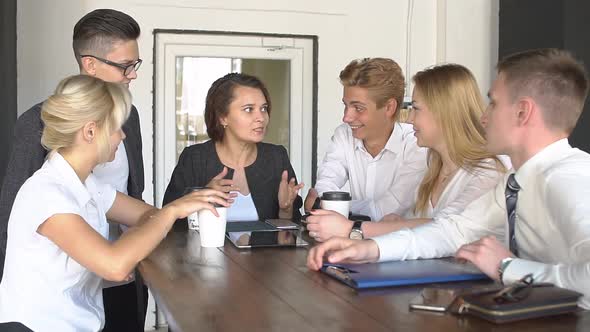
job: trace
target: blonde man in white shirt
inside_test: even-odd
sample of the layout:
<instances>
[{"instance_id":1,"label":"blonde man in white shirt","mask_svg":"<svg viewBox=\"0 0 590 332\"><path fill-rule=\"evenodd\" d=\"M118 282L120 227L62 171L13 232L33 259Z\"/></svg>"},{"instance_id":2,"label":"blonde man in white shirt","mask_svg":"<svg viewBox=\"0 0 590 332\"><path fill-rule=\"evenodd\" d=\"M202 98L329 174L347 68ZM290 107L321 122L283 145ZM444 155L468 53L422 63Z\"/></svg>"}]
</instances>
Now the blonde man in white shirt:
<instances>
[{"instance_id":1,"label":"blonde man in white shirt","mask_svg":"<svg viewBox=\"0 0 590 332\"><path fill-rule=\"evenodd\" d=\"M590 310L590 181L590 155L569 145L567 139L581 114L588 91L588 80L584 67L565 51L553 49L542 49L523 52L509 56L498 63L498 76L489 92L490 104L482 119L487 135L487 148L491 153L509 155L515 171L511 172L495 188L472 203L461 213L412 229L407 229L363 241L334 238L312 249L308 257L308 268L315 270L321 268L325 254L330 263L346 261L356 263L439 257L452 255L472 262L490 277L504 283L511 283L530 273L537 282L547 282L583 293L579 306Z\"/></svg>"},{"instance_id":2,"label":"blonde man in white shirt","mask_svg":"<svg viewBox=\"0 0 590 332\"><path fill-rule=\"evenodd\" d=\"M398 123L399 110L403 104L404 88L404 78L401 68L394 60L382 58L367 58L353 61L340 72L340 80L343 85L344 123L336 129L322 163L318 169L318 177L314 188L310 189L304 206L307 211L311 210L314 202L318 196L327 191L339 191L348 181L352 198L351 212L370 216L372 220L379 220L385 215L391 213L403 215L414 206L414 189L419 183L426 166L425 157L427 152L417 146L411 125Z\"/></svg>"},{"instance_id":3,"label":"blonde man in white shirt","mask_svg":"<svg viewBox=\"0 0 590 332\"><path fill-rule=\"evenodd\" d=\"M427 69L417 73L414 77L413 105L409 120L413 125L418 146L428 148L428 168L416 191L416 206L404 217L394 214L386 215L381 222L353 222L331 211L318 211L307 219L310 235L320 241L324 241L334 236L348 236L352 234L351 238L373 237L405 228L412 228L429 222L436 218L441 218L462 212L467 205L494 187L501 179L506 169L498 158L485 150L485 131L479 120L485 109L484 102L475 78L467 68L457 64L446 64Z\"/></svg>"},{"instance_id":4,"label":"blonde man in white shirt","mask_svg":"<svg viewBox=\"0 0 590 332\"><path fill-rule=\"evenodd\" d=\"M5 269L0 288L0 331L17 322L34 331L100 331L104 325L104 313L102 293L102 280L123 281L130 277L135 266L152 251L165 236L176 220L201 209L208 209L216 214L213 202L228 206L228 194L213 190L195 192L170 203L161 209L157 209L138 200L116 191L111 185L101 183L92 172L98 164L113 160L118 146L125 137L121 127L128 117L131 109L131 95L123 84L107 83L88 75L79 75L64 79L43 105L41 117L45 125L41 142L50 152L44 165L27 180L18 192L10 215ZM131 227L120 238L112 243L108 241L109 227L107 219Z\"/></svg>"}]
</instances>

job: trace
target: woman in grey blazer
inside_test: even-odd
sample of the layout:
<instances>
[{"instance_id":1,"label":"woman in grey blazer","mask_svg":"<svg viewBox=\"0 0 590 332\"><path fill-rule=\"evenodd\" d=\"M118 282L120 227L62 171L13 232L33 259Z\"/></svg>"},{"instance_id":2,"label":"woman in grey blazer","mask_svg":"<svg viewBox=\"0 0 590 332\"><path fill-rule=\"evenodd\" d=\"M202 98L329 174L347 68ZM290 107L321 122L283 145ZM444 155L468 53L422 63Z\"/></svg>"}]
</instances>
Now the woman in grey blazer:
<instances>
[{"instance_id":1,"label":"woman in grey blazer","mask_svg":"<svg viewBox=\"0 0 590 332\"><path fill-rule=\"evenodd\" d=\"M228 220L241 220L284 218L299 221L302 200L297 191L304 185L298 184L286 150L283 146L263 143L271 109L270 96L264 84L256 77L238 73L231 73L215 81L210 88L206 97L205 116L208 136L212 139L204 143L193 145L184 149L175 168L165 194L163 204L170 202L183 195L187 187L208 187L225 192L231 192L236 201L228 211ZM175 229L187 229L186 218L175 224Z\"/></svg>"}]
</instances>

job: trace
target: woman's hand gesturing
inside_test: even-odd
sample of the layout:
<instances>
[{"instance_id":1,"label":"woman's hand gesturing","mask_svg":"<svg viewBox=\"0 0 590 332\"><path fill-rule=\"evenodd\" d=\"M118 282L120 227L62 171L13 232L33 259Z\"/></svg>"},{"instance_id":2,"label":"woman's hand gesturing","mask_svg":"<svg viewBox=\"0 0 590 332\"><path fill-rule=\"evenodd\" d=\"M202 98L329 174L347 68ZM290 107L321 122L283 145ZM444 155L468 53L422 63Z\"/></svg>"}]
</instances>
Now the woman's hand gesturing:
<instances>
[{"instance_id":1,"label":"woman's hand gesturing","mask_svg":"<svg viewBox=\"0 0 590 332\"><path fill-rule=\"evenodd\" d=\"M222 171L210 180L206 187L223 192L227 193L231 191L239 191L238 187L234 186L234 181L230 179L224 179L228 172L228 168L224 166Z\"/></svg>"},{"instance_id":2,"label":"woman's hand gesturing","mask_svg":"<svg viewBox=\"0 0 590 332\"><path fill-rule=\"evenodd\" d=\"M296 184L295 178L291 178L288 182L288 171L284 170L282 174L281 181L279 186L278 195L279 208L284 211L292 211L292 206L294 201L298 195L299 190L304 187L304 183Z\"/></svg>"}]
</instances>

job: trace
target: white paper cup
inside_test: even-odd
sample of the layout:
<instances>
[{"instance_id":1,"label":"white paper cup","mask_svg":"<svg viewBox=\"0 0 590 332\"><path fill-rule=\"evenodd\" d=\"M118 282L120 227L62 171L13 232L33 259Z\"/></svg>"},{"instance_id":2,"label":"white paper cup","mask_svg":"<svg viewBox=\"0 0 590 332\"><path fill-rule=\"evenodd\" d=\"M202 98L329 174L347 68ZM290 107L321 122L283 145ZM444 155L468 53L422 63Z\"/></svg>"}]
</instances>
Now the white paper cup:
<instances>
[{"instance_id":1,"label":"white paper cup","mask_svg":"<svg viewBox=\"0 0 590 332\"><path fill-rule=\"evenodd\" d=\"M322 209L334 211L342 215L347 218L349 216L351 197L349 193L345 192L323 192L320 205Z\"/></svg>"},{"instance_id":2,"label":"white paper cup","mask_svg":"<svg viewBox=\"0 0 590 332\"><path fill-rule=\"evenodd\" d=\"M199 211L198 214L200 241L202 247L224 247L227 212L227 207L215 207L220 217L216 217L210 210L204 209Z\"/></svg>"},{"instance_id":3,"label":"white paper cup","mask_svg":"<svg viewBox=\"0 0 590 332\"><path fill-rule=\"evenodd\" d=\"M188 225L188 229L190 230L194 230L198 231L199 229L199 225L198 212L194 212L187 217ZM204 189L206 189L206 187L187 187L185 190L184 195L188 194L192 192L197 191Z\"/></svg>"}]
</instances>

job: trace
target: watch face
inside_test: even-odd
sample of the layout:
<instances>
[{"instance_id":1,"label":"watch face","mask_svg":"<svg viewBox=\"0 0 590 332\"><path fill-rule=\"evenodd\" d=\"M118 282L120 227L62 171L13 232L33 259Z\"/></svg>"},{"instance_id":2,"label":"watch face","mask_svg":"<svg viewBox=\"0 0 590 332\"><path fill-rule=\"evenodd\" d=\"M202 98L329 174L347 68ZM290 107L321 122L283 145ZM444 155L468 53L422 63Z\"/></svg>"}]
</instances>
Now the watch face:
<instances>
[{"instance_id":1,"label":"watch face","mask_svg":"<svg viewBox=\"0 0 590 332\"><path fill-rule=\"evenodd\" d=\"M350 239L357 240L361 240L363 239L363 235L361 231L354 229L356 230L352 230L349 236Z\"/></svg>"}]
</instances>

